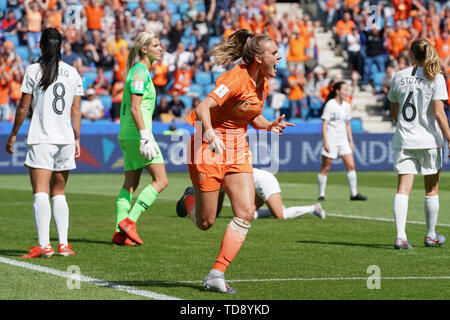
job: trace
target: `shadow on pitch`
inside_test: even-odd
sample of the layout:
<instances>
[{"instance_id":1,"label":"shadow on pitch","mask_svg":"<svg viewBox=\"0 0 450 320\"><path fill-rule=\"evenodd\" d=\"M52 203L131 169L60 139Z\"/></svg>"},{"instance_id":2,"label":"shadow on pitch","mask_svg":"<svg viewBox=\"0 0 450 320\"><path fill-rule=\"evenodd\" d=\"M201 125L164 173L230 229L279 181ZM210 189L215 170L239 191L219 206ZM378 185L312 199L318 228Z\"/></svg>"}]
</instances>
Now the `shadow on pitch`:
<instances>
[{"instance_id":1,"label":"shadow on pitch","mask_svg":"<svg viewBox=\"0 0 450 320\"><path fill-rule=\"evenodd\" d=\"M360 247L372 248L383 249L391 249L394 247L391 245L385 244L381 244L361 243L348 242L336 241L331 242L327 241L307 240L297 240L296 242L300 243L309 244L331 245L345 246Z\"/></svg>"},{"instance_id":2,"label":"shadow on pitch","mask_svg":"<svg viewBox=\"0 0 450 320\"><path fill-rule=\"evenodd\" d=\"M113 282L116 284L122 285L139 287L144 288L144 287L149 288L147 287L164 288L179 288L181 287L194 289L200 291L205 291L201 281L199 281L198 285L197 283L189 282L190 283L185 282L169 281L155 281L149 280L151 281L141 281L119 282Z\"/></svg>"},{"instance_id":3,"label":"shadow on pitch","mask_svg":"<svg viewBox=\"0 0 450 320\"><path fill-rule=\"evenodd\" d=\"M97 244L108 245L112 245L111 241L107 241L88 239L82 238L76 239L78 238L69 238L69 243L84 243ZM52 238L51 241L57 242L58 240L58 238Z\"/></svg>"}]
</instances>

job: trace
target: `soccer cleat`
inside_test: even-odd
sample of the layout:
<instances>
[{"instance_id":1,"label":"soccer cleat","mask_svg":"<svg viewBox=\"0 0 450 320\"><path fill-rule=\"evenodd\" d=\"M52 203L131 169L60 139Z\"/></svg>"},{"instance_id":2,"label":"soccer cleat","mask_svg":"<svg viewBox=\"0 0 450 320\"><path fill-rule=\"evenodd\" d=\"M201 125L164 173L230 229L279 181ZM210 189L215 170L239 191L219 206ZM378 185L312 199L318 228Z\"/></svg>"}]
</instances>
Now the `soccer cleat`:
<instances>
[{"instance_id":1,"label":"soccer cleat","mask_svg":"<svg viewBox=\"0 0 450 320\"><path fill-rule=\"evenodd\" d=\"M54 251L50 244L43 248L42 248L38 246L32 247L30 247L26 250L30 252L29 253L25 255L22 256L22 258L42 258L40 257L50 258L53 256L54 252Z\"/></svg>"},{"instance_id":2,"label":"soccer cleat","mask_svg":"<svg viewBox=\"0 0 450 320\"><path fill-rule=\"evenodd\" d=\"M237 293L237 291L229 286L228 285L225 280L224 275L215 275L211 273L209 273L205 278L203 281L204 287L207 290L211 291L215 291L223 293Z\"/></svg>"},{"instance_id":3,"label":"soccer cleat","mask_svg":"<svg viewBox=\"0 0 450 320\"><path fill-rule=\"evenodd\" d=\"M314 203L315 209L313 213L315 215L316 215L322 219L325 219L326 215L325 212L322 207L320 203L316 203L315 205Z\"/></svg>"},{"instance_id":4,"label":"soccer cleat","mask_svg":"<svg viewBox=\"0 0 450 320\"><path fill-rule=\"evenodd\" d=\"M325 201L325 197L323 196L319 196L318 199L318 201Z\"/></svg>"},{"instance_id":5,"label":"soccer cleat","mask_svg":"<svg viewBox=\"0 0 450 320\"><path fill-rule=\"evenodd\" d=\"M405 239L397 238L395 239L394 248L397 249L401 250L406 249L413 249L413 248L409 241Z\"/></svg>"},{"instance_id":6,"label":"soccer cleat","mask_svg":"<svg viewBox=\"0 0 450 320\"><path fill-rule=\"evenodd\" d=\"M446 241L446 238L443 236L436 233L435 237L433 238L427 235L428 236L425 236L424 242L425 246L429 247L440 246Z\"/></svg>"},{"instance_id":7,"label":"soccer cleat","mask_svg":"<svg viewBox=\"0 0 450 320\"><path fill-rule=\"evenodd\" d=\"M190 186L186 188L182 196L178 201L176 207L176 212L178 216L182 218L186 216L188 214L185 203L184 201L187 196L192 195L194 194L194 190L192 186Z\"/></svg>"},{"instance_id":8,"label":"soccer cleat","mask_svg":"<svg viewBox=\"0 0 450 320\"><path fill-rule=\"evenodd\" d=\"M136 223L127 217L128 218L126 218L119 222L118 226L121 230L123 232L132 240L138 244L142 246L143 242L137 233L136 227Z\"/></svg>"},{"instance_id":9,"label":"soccer cleat","mask_svg":"<svg viewBox=\"0 0 450 320\"><path fill-rule=\"evenodd\" d=\"M129 238L128 238L126 234L122 232L115 232L112 239L112 243L118 245L137 246L138 246L138 243L137 243Z\"/></svg>"},{"instance_id":10,"label":"soccer cleat","mask_svg":"<svg viewBox=\"0 0 450 320\"><path fill-rule=\"evenodd\" d=\"M358 193L354 196L352 196L351 195L350 200L354 201L356 200L360 200L364 201L367 200L367 197L362 195Z\"/></svg>"},{"instance_id":11,"label":"soccer cleat","mask_svg":"<svg viewBox=\"0 0 450 320\"><path fill-rule=\"evenodd\" d=\"M68 243L67 245L61 244L59 246L57 251L59 255L66 256L71 256L75 255L75 252L71 249L71 245Z\"/></svg>"}]
</instances>

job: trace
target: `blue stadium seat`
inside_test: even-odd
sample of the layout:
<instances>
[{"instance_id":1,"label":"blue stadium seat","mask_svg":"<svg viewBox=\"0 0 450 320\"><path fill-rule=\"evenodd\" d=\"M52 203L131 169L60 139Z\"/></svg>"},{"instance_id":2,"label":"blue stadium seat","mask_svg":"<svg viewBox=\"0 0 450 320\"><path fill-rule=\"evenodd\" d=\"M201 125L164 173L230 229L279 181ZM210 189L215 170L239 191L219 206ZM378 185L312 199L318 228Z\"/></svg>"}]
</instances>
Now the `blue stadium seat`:
<instances>
[{"instance_id":1,"label":"blue stadium seat","mask_svg":"<svg viewBox=\"0 0 450 320\"><path fill-rule=\"evenodd\" d=\"M208 72L203 72L199 71L194 73L194 79L195 83L203 85L208 85L212 83L212 78L210 73Z\"/></svg>"},{"instance_id":2,"label":"blue stadium seat","mask_svg":"<svg viewBox=\"0 0 450 320\"><path fill-rule=\"evenodd\" d=\"M110 110L112 106L112 96L110 95L99 95L99 99L100 99L105 110L106 113L106 110Z\"/></svg>"},{"instance_id":3,"label":"blue stadium seat","mask_svg":"<svg viewBox=\"0 0 450 320\"><path fill-rule=\"evenodd\" d=\"M217 72L213 72L212 75L213 82L215 83L218 77L222 74L224 73Z\"/></svg>"},{"instance_id":4,"label":"blue stadium seat","mask_svg":"<svg viewBox=\"0 0 450 320\"><path fill-rule=\"evenodd\" d=\"M31 51L32 55L32 59L35 60L41 56L42 54L40 48L33 48Z\"/></svg>"},{"instance_id":5,"label":"blue stadium seat","mask_svg":"<svg viewBox=\"0 0 450 320\"><path fill-rule=\"evenodd\" d=\"M182 95L180 96L179 97L179 98L184 104L186 108L187 109L191 107L192 106L193 98L192 98L188 96Z\"/></svg>"},{"instance_id":6,"label":"blue stadium seat","mask_svg":"<svg viewBox=\"0 0 450 320\"><path fill-rule=\"evenodd\" d=\"M13 35L5 35L4 38L5 42L7 40L11 41L14 45L14 46L16 49L19 45L19 38L17 34Z\"/></svg>"},{"instance_id":7,"label":"blue stadium seat","mask_svg":"<svg viewBox=\"0 0 450 320\"><path fill-rule=\"evenodd\" d=\"M95 80L97 77L97 73L93 71L88 71L84 73L83 78L83 86L85 90L91 85L95 82Z\"/></svg>"},{"instance_id":8,"label":"blue stadium seat","mask_svg":"<svg viewBox=\"0 0 450 320\"><path fill-rule=\"evenodd\" d=\"M0 1L0 10L5 10L6 12L7 6L7 1Z\"/></svg>"},{"instance_id":9,"label":"blue stadium seat","mask_svg":"<svg viewBox=\"0 0 450 320\"><path fill-rule=\"evenodd\" d=\"M128 1L127 4L127 9L132 12L139 6L139 2L137 1Z\"/></svg>"},{"instance_id":10,"label":"blue stadium seat","mask_svg":"<svg viewBox=\"0 0 450 320\"><path fill-rule=\"evenodd\" d=\"M204 94L204 90L203 86L195 83L192 83L189 90L191 93L195 93L199 95L199 96L203 96Z\"/></svg>"},{"instance_id":11,"label":"blue stadium seat","mask_svg":"<svg viewBox=\"0 0 450 320\"><path fill-rule=\"evenodd\" d=\"M25 46L19 46L15 48L16 53L17 53L22 60L23 61L28 61L29 57L29 51L27 47Z\"/></svg>"},{"instance_id":12,"label":"blue stadium seat","mask_svg":"<svg viewBox=\"0 0 450 320\"><path fill-rule=\"evenodd\" d=\"M360 118L354 118L350 120L351 128L352 128L352 132L364 132L363 125L362 127L362 122Z\"/></svg>"},{"instance_id":13,"label":"blue stadium seat","mask_svg":"<svg viewBox=\"0 0 450 320\"><path fill-rule=\"evenodd\" d=\"M220 39L222 38L215 36L211 36L209 40L209 45L208 43L209 48L212 48L214 45L216 43L222 40Z\"/></svg>"},{"instance_id":14,"label":"blue stadium seat","mask_svg":"<svg viewBox=\"0 0 450 320\"><path fill-rule=\"evenodd\" d=\"M377 91L381 91L382 87L382 83L385 76L386 75L385 72L378 72L371 75L371 78L373 81L374 86Z\"/></svg>"},{"instance_id":15,"label":"blue stadium seat","mask_svg":"<svg viewBox=\"0 0 450 320\"><path fill-rule=\"evenodd\" d=\"M107 78L110 83L112 83L114 75L113 70L105 70L104 73L105 77Z\"/></svg>"},{"instance_id":16,"label":"blue stadium seat","mask_svg":"<svg viewBox=\"0 0 450 320\"><path fill-rule=\"evenodd\" d=\"M145 3L145 8L146 8L152 12L160 10L159 9L159 2L150 1Z\"/></svg>"},{"instance_id":17,"label":"blue stadium seat","mask_svg":"<svg viewBox=\"0 0 450 320\"><path fill-rule=\"evenodd\" d=\"M177 13L175 13L171 15L172 21L172 25L175 25L177 21L181 20L182 18L181 14Z\"/></svg>"},{"instance_id":18,"label":"blue stadium seat","mask_svg":"<svg viewBox=\"0 0 450 320\"><path fill-rule=\"evenodd\" d=\"M322 107L322 102L316 97L311 97L310 99L310 103L309 108L308 117L310 116L314 118L320 118L321 115L320 114Z\"/></svg>"},{"instance_id":19,"label":"blue stadium seat","mask_svg":"<svg viewBox=\"0 0 450 320\"><path fill-rule=\"evenodd\" d=\"M196 8L200 11L206 12L206 7L204 2L197 2L196 4Z\"/></svg>"},{"instance_id":20,"label":"blue stadium seat","mask_svg":"<svg viewBox=\"0 0 450 320\"><path fill-rule=\"evenodd\" d=\"M274 121L276 116L275 114L275 110L271 108L268 104L266 104L263 109L262 114L263 117L270 121Z\"/></svg>"},{"instance_id":21,"label":"blue stadium seat","mask_svg":"<svg viewBox=\"0 0 450 320\"><path fill-rule=\"evenodd\" d=\"M181 15L182 14L189 8L189 5L187 1L185 2L180 2L178 6L178 11Z\"/></svg>"},{"instance_id":22,"label":"blue stadium seat","mask_svg":"<svg viewBox=\"0 0 450 320\"><path fill-rule=\"evenodd\" d=\"M172 12L172 14L178 13L178 7L177 3L176 3L172 1L168 1L167 4L167 10L171 10Z\"/></svg>"}]
</instances>

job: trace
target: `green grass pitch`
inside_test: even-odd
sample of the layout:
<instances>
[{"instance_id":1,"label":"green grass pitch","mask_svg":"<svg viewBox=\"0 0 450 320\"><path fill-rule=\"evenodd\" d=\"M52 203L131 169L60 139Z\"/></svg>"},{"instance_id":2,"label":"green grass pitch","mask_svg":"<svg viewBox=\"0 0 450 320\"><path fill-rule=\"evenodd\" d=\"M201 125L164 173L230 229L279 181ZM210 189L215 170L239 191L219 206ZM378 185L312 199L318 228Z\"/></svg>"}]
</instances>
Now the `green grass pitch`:
<instances>
[{"instance_id":1,"label":"green grass pitch","mask_svg":"<svg viewBox=\"0 0 450 320\"><path fill-rule=\"evenodd\" d=\"M225 274L230 284L239 292L234 296L204 291L201 281L211 268L217 255L224 231L232 216L231 208L226 205L212 228L206 232L196 229L188 218L182 219L176 216L175 203L190 181L187 174L169 174L169 186L139 220L137 229L144 243L142 247L119 247L111 244L115 220L115 200L123 179L122 174L71 174L66 193L70 210L69 240L76 254L72 257L55 256L50 259L21 259L27 248L37 244L32 207L32 195L28 175L0 175L1 240L0 245L0 300L25 299L99 300L108 299L147 299L162 297L197 300L284 300L339 299L375 300L382 299L450 299L449 242L438 248L425 248L423 242L425 231L423 205L424 199L423 178L418 175L409 203L407 234L415 250L399 251L393 249L395 234L392 207L397 177L391 172L358 172L358 191L370 198L365 202L351 202L344 172L330 172L324 208L328 215L325 221L309 215L295 219L282 221L271 218L254 220L243 247ZM317 195L316 172L282 172L276 175L281 184L285 206L308 205L316 202ZM439 232L450 238L450 174L444 172L441 177ZM71 279L63 275L74 267L84 276L95 281L82 281L76 289L70 286ZM56 229L52 221L51 238L53 246L57 247ZM138 192L151 180L147 174L143 174ZM379 273L368 272L369 266L375 266Z\"/></svg>"}]
</instances>

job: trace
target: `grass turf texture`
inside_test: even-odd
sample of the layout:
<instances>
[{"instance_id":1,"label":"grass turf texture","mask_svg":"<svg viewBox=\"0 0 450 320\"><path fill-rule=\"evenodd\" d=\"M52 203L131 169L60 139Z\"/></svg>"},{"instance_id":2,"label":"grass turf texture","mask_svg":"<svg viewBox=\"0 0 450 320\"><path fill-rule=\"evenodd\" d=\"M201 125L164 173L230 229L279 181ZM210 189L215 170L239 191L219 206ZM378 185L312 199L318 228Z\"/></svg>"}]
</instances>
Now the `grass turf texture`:
<instances>
[{"instance_id":1,"label":"grass turf texture","mask_svg":"<svg viewBox=\"0 0 450 320\"><path fill-rule=\"evenodd\" d=\"M239 292L235 296L204 291L201 281L211 268L218 253L224 231L232 216L231 208L226 205L212 228L205 232L195 228L190 220L178 218L175 212L176 202L190 181L187 174L169 174L169 186L138 222L137 229L144 243L141 247L119 247L111 244L115 220L115 202L123 177L119 174L71 174L66 193L70 210L69 240L76 254L73 258L56 256L51 259L20 259L27 248L37 244L32 207L31 187L27 175L0 175L0 210L2 218L1 228L0 257L65 271L72 265L79 266L82 275L106 281L183 299L205 300L224 299L284 299L288 300L321 299L446 299L450 297L449 242L439 248L426 248L423 243L426 227L420 224L407 224L408 237L415 249L407 251L394 250L395 227L393 222L341 218L330 214L349 215L392 219L392 204L397 178L392 172L358 172L358 191L370 198L365 202L350 201L345 172L330 172L325 200L322 204L329 216L324 220L308 215L296 219L279 221L273 218L254 220L242 249L226 273L229 284ZM65 278L0 263L0 272L3 284L0 288L0 299L144 299L144 297L88 283L81 283L81 290L68 290ZM316 172L283 172L276 175L281 184L285 206L308 205L316 202L317 195ZM449 237L450 174L443 172L440 190L440 214L438 232ZM423 178L418 175L409 202L408 221L424 222L423 203ZM367 289L367 268L371 265L379 266L381 274L380 289ZM51 237L53 248L57 248L56 229L52 221ZM398 277L448 277L444 279L385 279ZM141 185L137 192L150 180L146 174L141 177Z\"/></svg>"}]
</instances>

